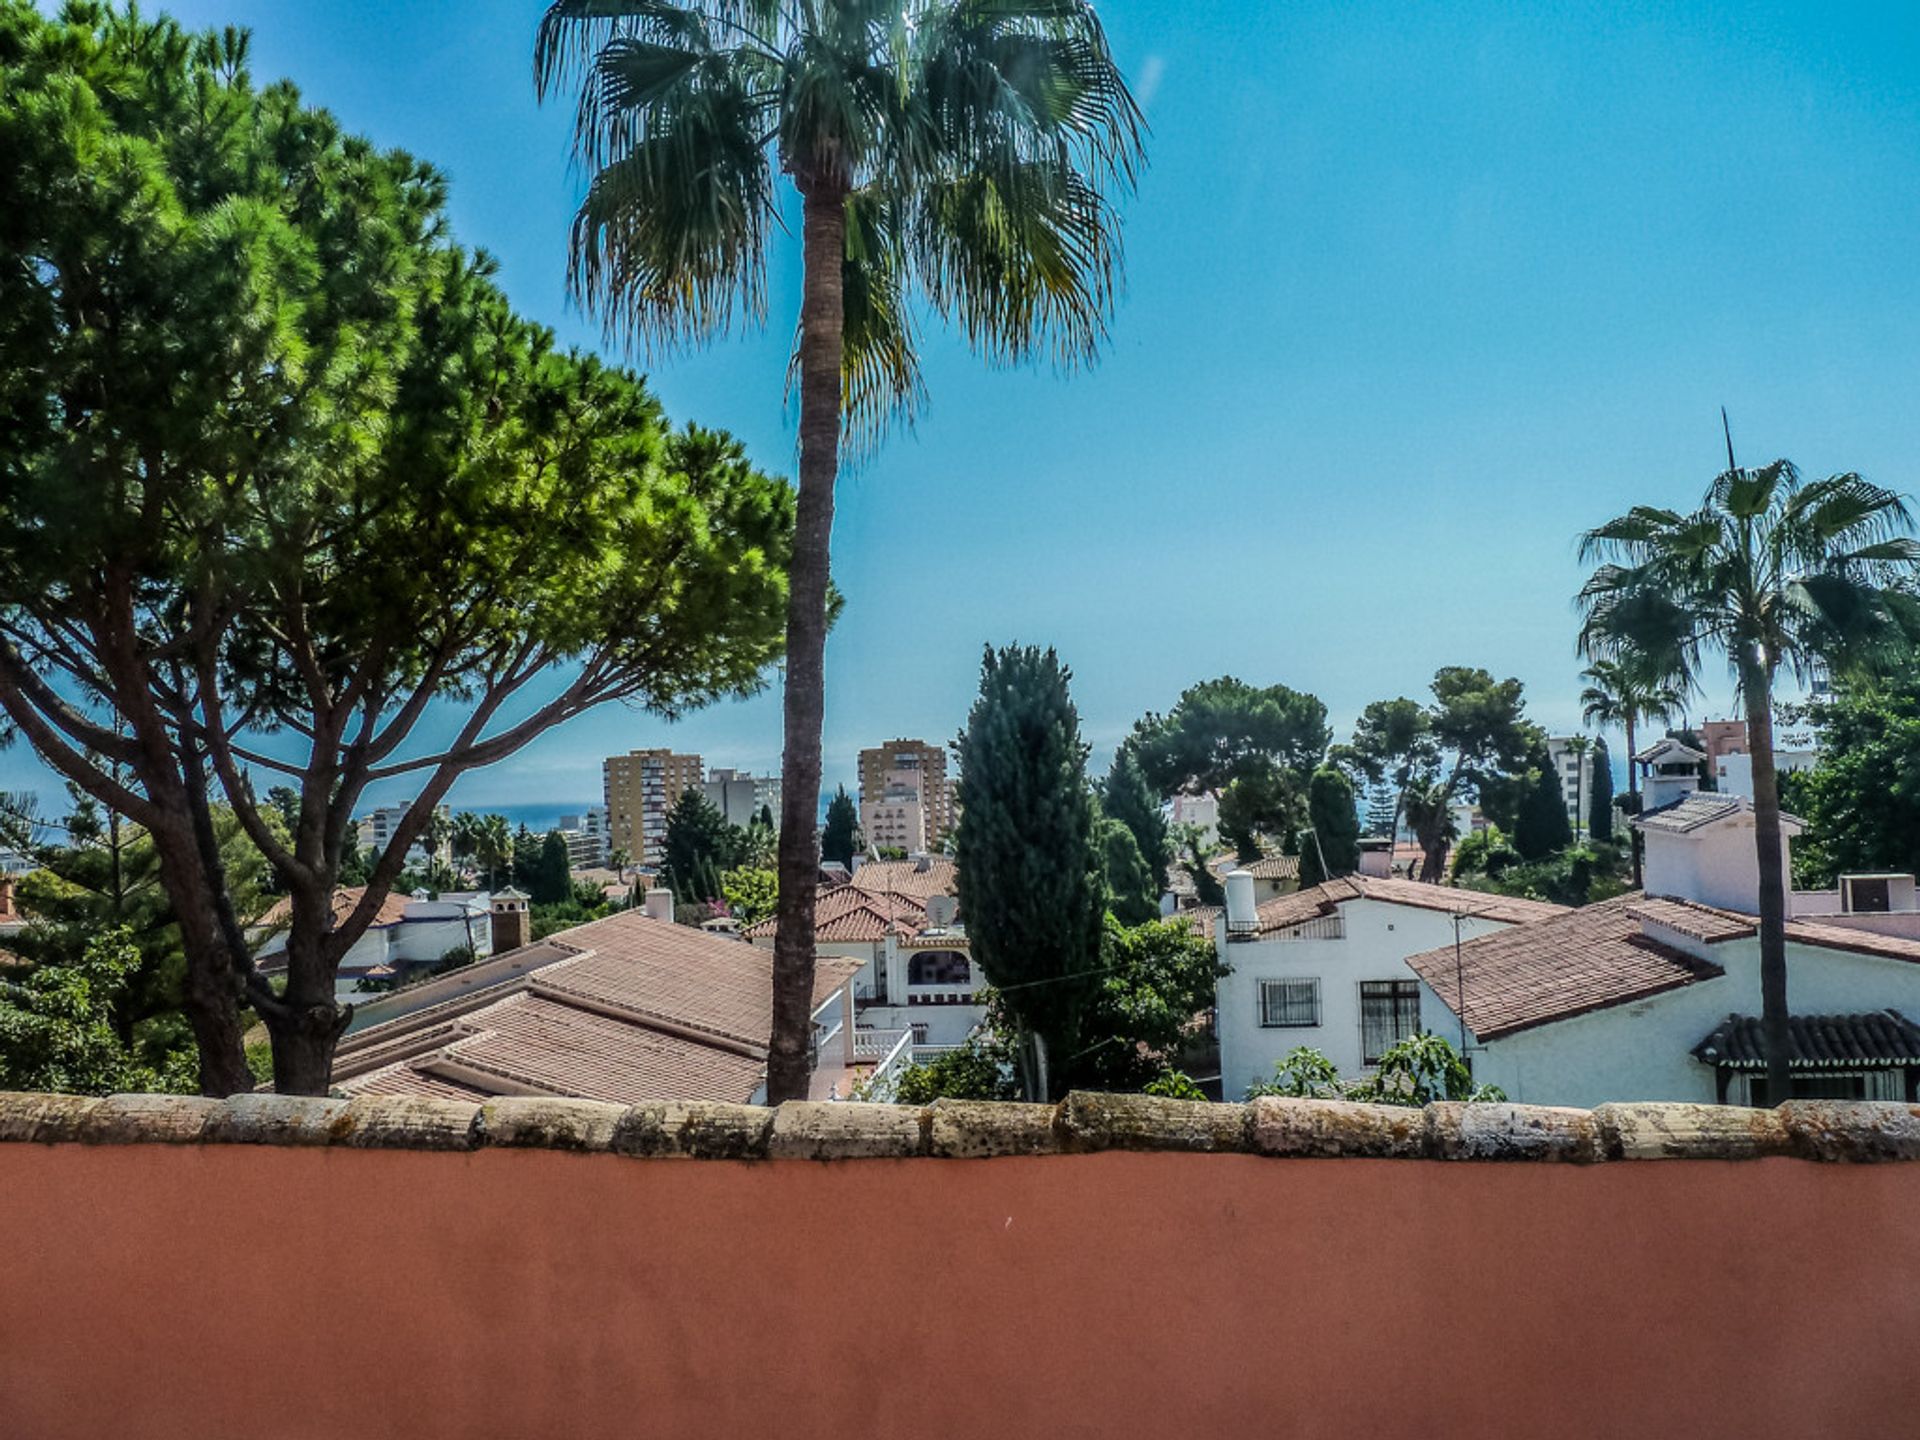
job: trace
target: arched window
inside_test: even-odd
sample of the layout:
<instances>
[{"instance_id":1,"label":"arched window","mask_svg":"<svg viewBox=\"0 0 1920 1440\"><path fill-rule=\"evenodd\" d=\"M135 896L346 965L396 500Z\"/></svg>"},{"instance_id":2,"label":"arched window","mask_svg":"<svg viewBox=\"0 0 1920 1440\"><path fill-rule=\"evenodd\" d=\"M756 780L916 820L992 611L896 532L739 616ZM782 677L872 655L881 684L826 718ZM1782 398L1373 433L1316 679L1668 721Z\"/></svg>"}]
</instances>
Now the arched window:
<instances>
[{"instance_id":1,"label":"arched window","mask_svg":"<svg viewBox=\"0 0 1920 1440\"><path fill-rule=\"evenodd\" d=\"M932 950L912 953L908 967L908 980L910 985L965 987L971 985L971 970L967 956L960 952L949 950Z\"/></svg>"}]
</instances>

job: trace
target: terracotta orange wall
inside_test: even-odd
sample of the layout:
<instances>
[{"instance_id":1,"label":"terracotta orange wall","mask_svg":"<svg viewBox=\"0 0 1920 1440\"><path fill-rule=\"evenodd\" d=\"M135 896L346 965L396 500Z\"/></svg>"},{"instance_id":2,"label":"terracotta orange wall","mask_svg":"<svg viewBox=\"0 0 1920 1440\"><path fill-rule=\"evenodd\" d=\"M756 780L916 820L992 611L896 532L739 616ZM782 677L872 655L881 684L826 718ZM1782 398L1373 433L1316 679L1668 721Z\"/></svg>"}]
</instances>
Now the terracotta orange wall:
<instances>
[{"instance_id":1,"label":"terracotta orange wall","mask_svg":"<svg viewBox=\"0 0 1920 1440\"><path fill-rule=\"evenodd\" d=\"M1920 1370L1910 1351L1920 1314L1920 1165L1823 1166L1792 1160L1555 1166L1116 1153L981 1161L697 1162L496 1150L463 1155L307 1149L0 1145L0 1436L37 1437L515 1437L943 1436L1386 1437L1450 1435L1789 1437L1910 1433L1920 1412Z\"/></svg>"}]
</instances>

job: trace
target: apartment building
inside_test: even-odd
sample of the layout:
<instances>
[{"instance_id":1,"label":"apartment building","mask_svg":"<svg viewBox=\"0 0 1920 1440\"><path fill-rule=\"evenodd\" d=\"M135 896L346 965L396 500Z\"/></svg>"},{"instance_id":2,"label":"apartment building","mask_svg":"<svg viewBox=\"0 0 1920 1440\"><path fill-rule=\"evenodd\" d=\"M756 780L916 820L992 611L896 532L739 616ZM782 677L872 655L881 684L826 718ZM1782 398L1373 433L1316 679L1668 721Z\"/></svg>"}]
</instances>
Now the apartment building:
<instances>
[{"instance_id":1,"label":"apartment building","mask_svg":"<svg viewBox=\"0 0 1920 1440\"><path fill-rule=\"evenodd\" d=\"M1576 736L1549 736L1546 741L1552 768L1559 785L1571 829L1577 834L1584 826L1591 807L1592 765L1591 747L1578 754L1570 747Z\"/></svg>"},{"instance_id":2,"label":"apartment building","mask_svg":"<svg viewBox=\"0 0 1920 1440\"><path fill-rule=\"evenodd\" d=\"M405 804L380 807L355 822L357 844L363 849L370 848L379 853L384 853L411 805ZM406 857L408 864L424 865L431 859L450 861L450 846L443 842L438 855L430 856L424 842L416 838ZM435 811L443 819L451 819L449 807L443 803Z\"/></svg>"},{"instance_id":3,"label":"apartment building","mask_svg":"<svg viewBox=\"0 0 1920 1440\"><path fill-rule=\"evenodd\" d=\"M570 865L575 868L603 866L609 858L608 812L604 805L588 807L584 812L561 815L558 828L568 846Z\"/></svg>"},{"instance_id":4,"label":"apartment building","mask_svg":"<svg viewBox=\"0 0 1920 1440\"><path fill-rule=\"evenodd\" d=\"M745 771L728 768L715 768L710 771L703 787L705 796L724 816L731 825L746 826L764 810L772 815L777 826L781 807L782 783L778 775L755 776Z\"/></svg>"},{"instance_id":5,"label":"apartment building","mask_svg":"<svg viewBox=\"0 0 1920 1440\"><path fill-rule=\"evenodd\" d=\"M869 844L916 851L936 847L955 822L953 785L948 773L945 749L918 739L897 739L861 751L859 759L861 825ZM883 833L907 836L906 840L880 838Z\"/></svg>"},{"instance_id":6,"label":"apartment building","mask_svg":"<svg viewBox=\"0 0 1920 1440\"><path fill-rule=\"evenodd\" d=\"M603 763L604 801L607 817L608 850L625 850L636 865L657 864L664 845L668 813L685 792L704 785L704 764L701 756L680 754L656 747L607 758Z\"/></svg>"}]
</instances>

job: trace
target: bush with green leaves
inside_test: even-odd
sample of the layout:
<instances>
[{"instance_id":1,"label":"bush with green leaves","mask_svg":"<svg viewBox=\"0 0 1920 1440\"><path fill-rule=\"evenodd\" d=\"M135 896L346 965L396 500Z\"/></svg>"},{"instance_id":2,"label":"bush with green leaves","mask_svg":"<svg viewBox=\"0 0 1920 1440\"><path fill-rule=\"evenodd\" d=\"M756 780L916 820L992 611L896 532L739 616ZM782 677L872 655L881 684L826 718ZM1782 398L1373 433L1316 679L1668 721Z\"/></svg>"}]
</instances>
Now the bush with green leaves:
<instances>
[{"instance_id":1,"label":"bush with green leaves","mask_svg":"<svg viewBox=\"0 0 1920 1440\"><path fill-rule=\"evenodd\" d=\"M123 1044L113 1024L113 1005L142 964L142 955L125 928L100 932L74 962L36 965L21 978L0 980L0 1090L39 1091L88 1094L153 1091L190 1092L198 1087L194 1055L189 1047L172 1052L160 1068L144 1064Z\"/></svg>"},{"instance_id":2,"label":"bush with green leaves","mask_svg":"<svg viewBox=\"0 0 1920 1440\"><path fill-rule=\"evenodd\" d=\"M1419 1033L1399 1040L1382 1054L1372 1074L1358 1080L1343 1080L1331 1059L1313 1047L1297 1047L1276 1064L1274 1079L1250 1086L1246 1098L1267 1097L1334 1099L1417 1108L1434 1101L1446 1100L1485 1103L1504 1101L1507 1096L1496 1086L1475 1084L1467 1060L1445 1038L1433 1033Z\"/></svg>"},{"instance_id":3,"label":"bush with green leaves","mask_svg":"<svg viewBox=\"0 0 1920 1440\"><path fill-rule=\"evenodd\" d=\"M1018 1099L1019 1088L1015 1079L1011 1043L996 1032L982 1031L924 1064L911 1065L902 1073L893 1098L902 1105L924 1105L941 1098L1004 1101Z\"/></svg>"}]
</instances>

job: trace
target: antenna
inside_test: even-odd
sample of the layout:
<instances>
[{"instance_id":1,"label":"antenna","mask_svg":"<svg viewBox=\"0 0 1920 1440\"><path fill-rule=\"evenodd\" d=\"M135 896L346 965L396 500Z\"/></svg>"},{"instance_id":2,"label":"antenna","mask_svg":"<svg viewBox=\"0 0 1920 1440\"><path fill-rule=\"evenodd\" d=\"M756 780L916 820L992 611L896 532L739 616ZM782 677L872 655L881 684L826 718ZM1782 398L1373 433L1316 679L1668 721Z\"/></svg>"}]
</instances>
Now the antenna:
<instances>
[{"instance_id":1,"label":"antenna","mask_svg":"<svg viewBox=\"0 0 1920 1440\"><path fill-rule=\"evenodd\" d=\"M1723 431L1726 439L1729 473L1738 469L1735 459L1726 408L1722 405L1721 409L1723 422Z\"/></svg>"}]
</instances>

